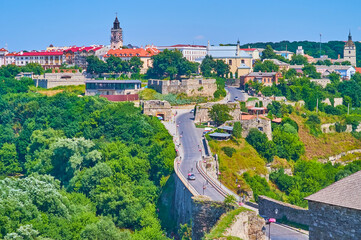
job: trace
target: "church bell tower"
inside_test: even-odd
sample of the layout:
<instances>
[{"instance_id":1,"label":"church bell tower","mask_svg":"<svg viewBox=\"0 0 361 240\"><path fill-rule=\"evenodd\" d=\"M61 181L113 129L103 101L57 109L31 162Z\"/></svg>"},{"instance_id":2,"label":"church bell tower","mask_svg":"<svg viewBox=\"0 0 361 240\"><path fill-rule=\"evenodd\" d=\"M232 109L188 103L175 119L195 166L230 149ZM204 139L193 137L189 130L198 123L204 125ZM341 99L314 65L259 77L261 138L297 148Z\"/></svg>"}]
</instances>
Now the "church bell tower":
<instances>
[{"instance_id":1,"label":"church bell tower","mask_svg":"<svg viewBox=\"0 0 361 240\"><path fill-rule=\"evenodd\" d=\"M123 45L123 40L122 29L120 26L120 24L118 19L117 16L113 24L113 28L111 30L111 49L118 49L122 47Z\"/></svg>"},{"instance_id":2,"label":"church bell tower","mask_svg":"<svg viewBox=\"0 0 361 240\"><path fill-rule=\"evenodd\" d=\"M344 61L348 61L352 64L350 65L356 66L356 47L353 41L352 40L351 32L349 32L348 40L345 45L344 48Z\"/></svg>"}]
</instances>

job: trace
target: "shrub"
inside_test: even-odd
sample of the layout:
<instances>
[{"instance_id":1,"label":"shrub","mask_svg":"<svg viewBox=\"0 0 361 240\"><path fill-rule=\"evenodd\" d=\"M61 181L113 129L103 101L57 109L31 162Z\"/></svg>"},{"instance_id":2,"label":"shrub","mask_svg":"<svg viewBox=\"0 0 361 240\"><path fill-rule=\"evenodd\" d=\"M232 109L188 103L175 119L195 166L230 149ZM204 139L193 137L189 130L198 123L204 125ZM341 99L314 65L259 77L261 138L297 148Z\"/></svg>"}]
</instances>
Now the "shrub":
<instances>
[{"instance_id":1,"label":"shrub","mask_svg":"<svg viewBox=\"0 0 361 240\"><path fill-rule=\"evenodd\" d=\"M242 127L240 122L235 122L233 128L233 136L237 138L241 138L242 136Z\"/></svg>"},{"instance_id":2,"label":"shrub","mask_svg":"<svg viewBox=\"0 0 361 240\"><path fill-rule=\"evenodd\" d=\"M230 147L226 147L228 146L224 147L221 148L224 153L229 157L232 157L233 155L234 152L235 154L236 150L234 148Z\"/></svg>"}]
</instances>

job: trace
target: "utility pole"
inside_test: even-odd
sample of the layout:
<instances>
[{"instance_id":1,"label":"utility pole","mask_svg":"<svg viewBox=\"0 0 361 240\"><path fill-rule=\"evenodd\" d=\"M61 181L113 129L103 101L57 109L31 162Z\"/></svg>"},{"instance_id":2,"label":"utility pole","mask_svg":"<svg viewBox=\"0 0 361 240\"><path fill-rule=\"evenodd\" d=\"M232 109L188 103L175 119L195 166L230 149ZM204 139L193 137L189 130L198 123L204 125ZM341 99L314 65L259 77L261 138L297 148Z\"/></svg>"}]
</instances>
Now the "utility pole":
<instances>
[{"instance_id":1,"label":"utility pole","mask_svg":"<svg viewBox=\"0 0 361 240\"><path fill-rule=\"evenodd\" d=\"M316 111L317 114L318 112L318 98L317 98Z\"/></svg>"},{"instance_id":2,"label":"utility pole","mask_svg":"<svg viewBox=\"0 0 361 240\"><path fill-rule=\"evenodd\" d=\"M349 116L350 104L350 103L348 103L348 114Z\"/></svg>"}]
</instances>

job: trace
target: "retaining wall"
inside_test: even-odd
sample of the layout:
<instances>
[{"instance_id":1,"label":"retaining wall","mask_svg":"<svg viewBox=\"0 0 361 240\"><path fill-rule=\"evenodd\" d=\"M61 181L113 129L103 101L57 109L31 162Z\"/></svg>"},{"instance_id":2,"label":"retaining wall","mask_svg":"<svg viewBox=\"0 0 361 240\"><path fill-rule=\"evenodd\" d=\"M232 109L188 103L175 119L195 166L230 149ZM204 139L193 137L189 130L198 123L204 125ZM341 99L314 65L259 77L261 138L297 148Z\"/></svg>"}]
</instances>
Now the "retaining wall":
<instances>
[{"instance_id":1,"label":"retaining wall","mask_svg":"<svg viewBox=\"0 0 361 240\"><path fill-rule=\"evenodd\" d=\"M307 226L310 224L311 218L310 214L308 210L297 206L286 203L269 198L265 196L259 196L259 200L258 204L259 208L259 214L262 216L266 216L270 218L280 219L285 218L290 221L296 223L302 224Z\"/></svg>"}]
</instances>

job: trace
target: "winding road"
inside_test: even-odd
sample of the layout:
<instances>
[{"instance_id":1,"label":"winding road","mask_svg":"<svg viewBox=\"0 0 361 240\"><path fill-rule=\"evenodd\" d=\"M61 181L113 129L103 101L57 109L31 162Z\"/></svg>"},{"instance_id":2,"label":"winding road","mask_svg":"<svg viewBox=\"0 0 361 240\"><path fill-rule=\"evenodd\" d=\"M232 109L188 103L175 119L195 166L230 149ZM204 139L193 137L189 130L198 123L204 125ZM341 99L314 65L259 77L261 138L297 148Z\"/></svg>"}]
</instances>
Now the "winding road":
<instances>
[{"instance_id":1,"label":"winding road","mask_svg":"<svg viewBox=\"0 0 361 240\"><path fill-rule=\"evenodd\" d=\"M195 164L202 159L200 148L201 150L202 141L201 143L203 129L196 128L193 121L194 117L190 110L188 112L180 114L176 119L178 134L182 136L180 139L182 146L183 154L183 158L180 165L180 173L186 178L190 172L194 173L196 178L195 180L187 180L188 184L192 185L197 192L202 195L205 195L216 201L224 201L224 196L215 189L212 185L208 184L206 180L198 171ZM276 224L272 224L271 229L271 240L309 240L308 235L304 234L282 225ZM236 96L241 101L245 100L245 94L238 89L233 87L225 87L229 94L225 100L229 100L233 101ZM268 235L268 225L266 229L267 237Z\"/></svg>"}]
</instances>

